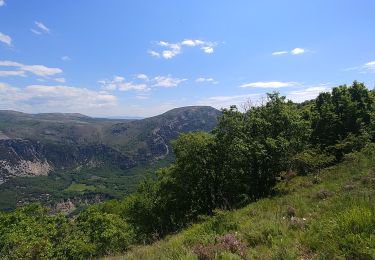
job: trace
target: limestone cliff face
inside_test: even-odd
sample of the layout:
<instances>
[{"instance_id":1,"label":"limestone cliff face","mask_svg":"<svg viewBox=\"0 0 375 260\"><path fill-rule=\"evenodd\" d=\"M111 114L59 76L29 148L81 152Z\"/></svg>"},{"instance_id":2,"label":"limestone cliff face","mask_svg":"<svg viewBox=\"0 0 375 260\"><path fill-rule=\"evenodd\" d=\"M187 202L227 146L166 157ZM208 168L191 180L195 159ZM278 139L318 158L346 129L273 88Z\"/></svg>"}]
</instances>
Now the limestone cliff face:
<instances>
[{"instance_id":1,"label":"limestone cliff face","mask_svg":"<svg viewBox=\"0 0 375 260\"><path fill-rule=\"evenodd\" d=\"M173 153L170 141L177 138L179 134L192 131L211 131L216 125L219 111L211 107L194 106L174 109L154 117L137 120L124 120L92 118L77 114L38 114L34 115L11 111L0 111L0 184L17 176L30 176L47 175L53 171L75 169L85 167L100 167L108 165L123 169L127 169L140 164L146 164L152 161L163 159Z\"/></svg>"},{"instance_id":2,"label":"limestone cliff face","mask_svg":"<svg viewBox=\"0 0 375 260\"><path fill-rule=\"evenodd\" d=\"M30 142L30 141L18 139L14 140L10 139L2 139L0 142L0 183L4 182L8 179L17 176L30 176L47 175L53 168L42 155L42 151L41 146L37 144L35 145Z\"/></svg>"}]
</instances>

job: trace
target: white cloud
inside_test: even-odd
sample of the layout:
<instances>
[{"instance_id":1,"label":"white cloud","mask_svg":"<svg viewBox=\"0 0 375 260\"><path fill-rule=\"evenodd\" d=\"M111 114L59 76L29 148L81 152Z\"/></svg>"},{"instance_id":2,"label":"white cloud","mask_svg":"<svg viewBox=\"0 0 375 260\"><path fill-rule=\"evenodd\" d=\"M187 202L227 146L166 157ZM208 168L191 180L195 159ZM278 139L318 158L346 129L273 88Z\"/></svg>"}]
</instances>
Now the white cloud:
<instances>
[{"instance_id":1,"label":"white cloud","mask_svg":"<svg viewBox=\"0 0 375 260\"><path fill-rule=\"evenodd\" d=\"M195 80L195 81L199 83L206 83L216 84L220 83L212 78L211 78L200 77Z\"/></svg>"},{"instance_id":2,"label":"white cloud","mask_svg":"<svg viewBox=\"0 0 375 260\"><path fill-rule=\"evenodd\" d=\"M123 91L130 91L132 90L141 92L145 92L150 90L150 87L147 86L147 84L138 84L131 82L125 82L125 78L121 76L116 76L111 80L102 80L97 82L102 85L102 89L108 91L112 91L116 90Z\"/></svg>"},{"instance_id":3,"label":"white cloud","mask_svg":"<svg viewBox=\"0 0 375 260\"><path fill-rule=\"evenodd\" d=\"M204 46L200 48L206 53L210 54L214 52L214 51L213 47L209 46Z\"/></svg>"},{"instance_id":4,"label":"white cloud","mask_svg":"<svg viewBox=\"0 0 375 260\"><path fill-rule=\"evenodd\" d=\"M115 76L113 80L113 82L118 83L120 83L124 81L126 79L124 77L120 76Z\"/></svg>"},{"instance_id":5,"label":"white cloud","mask_svg":"<svg viewBox=\"0 0 375 260\"><path fill-rule=\"evenodd\" d=\"M149 80L148 76L144 74L138 74L136 77L139 79L147 81Z\"/></svg>"},{"instance_id":6,"label":"white cloud","mask_svg":"<svg viewBox=\"0 0 375 260\"><path fill-rule=\"evenodd\" d=\"M68 61L72 59L68 56L63 56L62 55L61 60L66 61Z\"/></svg>"},{"instance_id":7,"label":"white cloud","mask_svg":"<svg viewBox=\"0 0 375 260\"><path fill-rule=\"evenodd\" d=\"M38 76L40 76L44 77L62 73L62 70L58 68L50 68L43 65L25 65L20 68L20 69L30 72Z\"/></svg>"},{"instance_id":8,"label":"white cloud","mask_svg":"<svg viewBox=\"0 0 375 260\"><path fill-rule=\"evenodd\" d=\"M150 96L148 95L138 95L137 94L136 99L142 100L146 100L150 98Z\"/></svg>"},{"instance_id":9,"label":"white cloud","mask_svg":"<svg viewBox=\"0 0 375 260\"><path fill-rule=\"evenodd\" d=\"M201 78L198 78L197 77L196 82L212 82L215 80L213 78L209 78L199 77Z\"/></svg>"},{"instance_id":10,"label":"white cloud","mask_svg":"<svg viewBox=\"0 0 375 260\"><path fill-rule=\"evenodd\" d=\"M273 52L272 55L281 55L288 54L288 51L275 51L277 52Z\"/></svg>"},{"instance_id":11,"label":"white cloud","mask_svg":"<svg viewBox=\"0 0 375 260\"><path fill-rule=\"evenodd\" d=\"M118 89L121 91L128 91L132 90L139 91L148 91L151 89L145 84L136 84L132 82L123 82L118 85Z\"/></svg>"},{"instance_id":12,"label":"white cloud","mask_svg":"<svg viewBox=\"0 0 375 260\"><path fill-rule=\"evenodd\" d=\"M61 83L65 83L66 81L66 79L64 78L55 78L54 80L57 82Z\"/></svg>"},{"instance_id":13,"label":"white cloud","mask_svg":"<svg viewBox=\"0 0 375 260\"><path fill-rule=\"evenodd\" d=\"M167 87L165 88L175 87L182 83L183 82L187 80L188 79L183 79L175 78L168 76L158 76L153 79L155 82L154 86L159 87Z\"/></svg>"},{"instance_id":14,"label":"white cloud","mask_svg":"<svg viewBox=\"0 0 375 260\"><path fill-rule=\"evenodd\" d=\"M38 28L39 30L40 28L39 32L41 31L45 33L49 33L48 34L50 33L50 29L43 24L42 22L36 21L35 20L35 24Z\"/></svg>"},{"instance_id":15,"label":"white cloud","mask_svg":"<svg viewBox=\"0 0 375 260\"><path fill-rule=\"evenodd\" d=\"M292 91L287 94L286 97L294 102L302 102L308 100L314 99L315 98L322 92L329 91L330 89L326 84L322 84L319 86L314 87L310 87L300 90Z\"/></svg>"},{"instance_id":16,"label":"white cloud","mask_svg":"<svg viewBox=\"0 0 375 260\"><path fill-rule=\"evenodd\" d=\"M43 65L27 65L12 61L8 61L7 60L3 61L0 61L0 66L11 67L15 67L22 71L27 72L29 72L38 76L45 77L51 76L62 73L63 71L59 68L53 68L47 67Z\"/></svg>"},{"instance_id":17,"label":"white cloud","mask_svg":"<svg viewBox=\"0 0 375 260\"><path fill-rule=\"evenodd\" d=\"M95 109L99 110L114 107L117 103L117 99L115 96L83 88L64 86L31 85L23 88L12 87L4 83L0 83L0 96L2 97L0 100L0 109L10 109L35 113L38 112L57 112L56 109L60 112L78 112L92 114Z\"/></svg>"},{"instance_id":18,"label":"white cloud","mask_svg":"<svg viewBox=\"0 0 375 260\"><path fill-rule=\"evenodd\" d=\"M370 61L360 66L354 67L343 69L343 71L358 71L358 72L363 74L368 73L375 73L375 61Z\"/></svg>"},{"instance_id":19,"label":"white cloud","mask_svg":"<svg viewBox=\"0 0 375 260\"><path fill-rule=\"evenodd\" d=\"M116 91L114 90L123 91L135 91L139 93L149 92L153 87L163 87L168 88L177 86L187 80L185 79L174 78L170 76L158 76L151 78L145 74L139 74L134 76L131 80L126 81L124 77L120 76L116 76L109 80L102 80L98 81L104 91Z\"/></svg>"},{"instance_id":20,"label":"white cloud","mask_svg":"<svg viewBox=\"0 0 375 260\"><path fill-rule=\"evenodd\" d=\"M240 86L242 88L279 88L295 86L298 83L294 82L285 82L272 81L268 82L259 82L247 83Z\"/></svg>"},{"instance_id":21,"label":"white cloud","mask_svg":"<svg viewBox=\"0 0 375 260\"><path fill-rule=\"evenodd\" d=\"M25 76L25 72L20 70L14 70L16 71L12 70L14 71L0 71L0 77L15 76L20 76L24 77Z\"/></svg>"},{"instance_id":22,"label":"white cloud","mask_svg":"<svg viewBox=\"0 0 375 260\"><path fill-rule=\"evenodd\" d=\"M152 56L156 57L160 57L161 56L160 53L152 50L148 50L148 53Z\"/></svg>"},{"instance_id":23,"label":"white cloud","mask_svg":"<svg viewBox=\"0 0 375 260\"><path fill-rule=\"evenodd\" d=\"M2 42L7 45L10 46L11 46L12 41L11 37L7 35L0 32L0 42Z\"/></svg>"},{"instance_id":24,"label":"white cloud","mask_svg":"<svg viewBox=\"0 0 375 260\"><path fill-rule=\"evenodd\" d=\"M5 1L4 0L0 0L0 7L1 7L5 5Z\"/></svg>"},{"instance_id":25,"label":"white cloud","mask_svg":"<svg viewBox=\"0 0 375 260\"><path fill-rule=\"evenodd\" d=\"M364 66L364 68L370 71L375 72L375 61L373 61L366 63Z\"/></svg>"},{"instance_id":26,"label":"white cloud","mask_svg":"<svg viewBox=\"0 0 375 260\"><path fill-rule=\"evenodd\" d=\"M240 108L242 104L249 100L253 100L255 104L262 96L265 96L262 94L243 94L245 95L241 95L221 96L215 96L204 99L197 102L198 105L205 105L212 106L219 109L224 108L228 108L232 105L236 105L239 109Z\"/></svg>"},{"instance_id":27,"label":"white cloud","mask_svg":"<svg viewBox=\"0 0 375 260\"><path fill-rule=\"evenodd\" d=\"M160 46L162 46L168 48L168 50L166 50L162 51L162 57L166 59L170 59L177 55L181 53L181 45L179 44L175 44L162 41L161 41L157 44Z\"/></svg>"},{"instance_id":28,"label":"white cloud","mask_svg":"<svg viewBox=\"0 0 375 260\"><path fill-rule=\"evenodd\" d=\"M109 116L136 116L145 117L158 115L178 106L192 105L181 100L162 103L141 102L141 100L146 100L151 97L148 93L140 92L133 98L135 103L119 102L118 98L114 94L110 94L106 91L98 91L75 87L67 86L48 86L44 84L22 87L14 87L0 82L0 109L8 109L20 111L28 113L54 112L75 113L81 113L92 116L108 117Z\"/></svg>"},{"instance_id":29,"label":"white cloud","mask_svg":"<svg viewBox=\"0 0 375 260\"><path fill-rule=\"evenodd\" d=\"M292 55L297 55L305 53L305 49L300 48L296 48L291 51Z\"/></svg>"},{"instance_id":30,"label":"white cloud","mask_svg":"<svg viewBox=\"0 0 375 260\"><path fill-rule=\"evenodd\" d=\"M197 45L196 41L188 39L181 42L182 45L192 46L196 46Z\"/></svg>"},{"instance_id":31,"label":"white cloud","mask_svg":"<svg viewBox=\"0 0 375 260\"><path fill-rule=\"evenodd\" d=\"M304 53L308 51L307 50L302 48L295 48L290 51L276 51L271 54L274 56L278 56L288 54L295 55L299 55Z\"/></svg>"},{"instance_id":32,"label":"white cloud","mask_svg":"<svg viewBox=\"0 0 375 260\"><path fill-rule=\"evenodd\" d=\"M40 35L43 33L34 29L30 29L30 31L34 33L35 34Z\"/></svg>"},{"instance_id":33,"label":"white cloud","mask_svg":"<svg viewBox=\"0 0 375 260\"><path fill-rule=\"evenodd\" d=\"M184 47L195 47L199 46L202 51L208 54L210 54L214 52L214 48L218 44L214 42L207 42L199 40L186 39L182 41L175 43L171 43L164 41L160 41L155 44L162 48L161 49L160 51L150 50L148 50L148 53L152 56L158 57L162 57L166 59L170 59L182 53L183 46Z\"/></svg>"}]
</instances>

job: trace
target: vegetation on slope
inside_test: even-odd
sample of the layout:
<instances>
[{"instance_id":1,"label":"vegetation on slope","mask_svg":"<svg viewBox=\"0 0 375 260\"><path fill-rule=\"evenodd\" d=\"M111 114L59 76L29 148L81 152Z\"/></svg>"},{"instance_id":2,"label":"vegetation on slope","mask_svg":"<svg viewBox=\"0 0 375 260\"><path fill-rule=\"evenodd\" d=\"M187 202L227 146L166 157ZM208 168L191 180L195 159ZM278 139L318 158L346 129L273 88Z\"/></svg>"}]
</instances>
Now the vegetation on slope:
<instances>
[{"instance_id":1,"label":"vegetation on slope","mask_svg":"<svg viewBox=\"0 0 375 260\"><path fill-rule=\"evenodd\" d=\"M125 255L117 258L132 259L214 259L284 259L375 259L375 145L371 144L361 152L356 152L347 156L344 162L336 166L325 169L318 174L297 177L281 181L276 187L277 195L259 200L241 209L229 211L216 211L214 216L202 218L197 224L193 224L179 234L170 236L149 246L134 247Z\"/></svg>"},{"instance_id":2,"label":"vegetation on slope","mask_svg":"<svg viewBox=\"0 0 375 260\"><path fill-rule=\"evenodd\" d=\"M212 217L185 232L186 239L172 240L171 252L167 246L154 254L169 254L170 258L186 255L203 259L210 259L223 253L230 257L244 258L259 256L286 258L303 254L326 258L332 256L369 258L373 256L374 229L372 185L363 190L359 182L372 182L373 175L361 176L373 170L373 145L369 144L375 141L375 104L374 93L355 81L351 87L341 86L333 89L332 93L322 93L314 100L300 105L287 101L276 93L269 94L267 103L242 113L234 107L224 110L217 127L212 133L193 133L181 135L173 144L177 161L170 166L157 171L155 179L151 177L142 182L135 193L119 201L112 201L90 207L73 220L57 216L50 216L38 206L31 206L0 215L0 252L7 258L82 258L122 252L137 244L152 242L178 231L206 216ZM336 164L345 158L351 153L350 168L346 165L325 171L324 177L310 175L320 171L325 167ZM244 214L247 208L237 211L222 212L218 214L218 210L232 210L250 203L251 211ZM340 194L343 181L352 181L353 190L349 187ZM368 145L363 155L354 153ZM337 215L338 222L334 222L332 208ZM25 226L30 227L29 232L20 233ZM351 199L348 204L343 200L348 194ZM356 174L360 176L358 180L350 179ZM318 242L321 237L330 244ZM293 178L297 173L303 177ZM50 228L42 228L50 223Z\"/></svg>"},{"instance_id":3,"label":"vegetation on slope","mask_svg":"<svg viewBox=\"0 0 375 260\"><path fill-rule=\"evenodd\" d=\"M194 131L210 131L217 125L217 117L221 112L211 107L201 106L192 106L173 109L161 115L140 120L98 119L76 114L38 114L34 115L11 111L0 111L0 198L0 210L11 210L20 205L34 201L39 201L45 204L53 204L69 200L83 200L94 197L118 199L136 190L136 186L147 171L169 165L173 158L169 141L176 139L179 133ZM95 187L78 193L66 188L73 183ZM38 162L48 165L48 170L38 170L33 167L24 167L29 162L33 163Z\"/></svg>"}]
</instances>

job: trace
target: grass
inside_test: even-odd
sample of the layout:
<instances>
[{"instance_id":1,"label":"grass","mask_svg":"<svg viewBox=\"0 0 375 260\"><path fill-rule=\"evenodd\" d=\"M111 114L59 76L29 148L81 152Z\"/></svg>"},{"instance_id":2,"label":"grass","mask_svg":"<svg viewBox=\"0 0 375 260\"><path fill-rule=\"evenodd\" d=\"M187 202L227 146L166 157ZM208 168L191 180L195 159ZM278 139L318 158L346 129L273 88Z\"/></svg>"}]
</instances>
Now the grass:
<instances>
[{"instance_id":1,"label":"grass","mask_svg":"<svg viewBox=\"0 0 375 260\"><path fill-rule=\"evenodd\" d=\"M283 259L375 259L375 151L373 147L362 152L350 155L344 162L338 165L324 170L317 176L312 175L296 177L288 182L280 183L276 190L283 191L273 197L262 199L238 210L228 211L217 211L215 215L210 217L203 217L200 222L192 225L179 233L168 237L151 245L133 247L126 255L107 257L111 259Z\"/></svg>"},{"instance_id":2,"label":"grass","mask_svg":"<svg viewBox=\"0 0 375 260\"><path fill-rule=\"evenodd\" d=\"M76 183L72 183L69 187L64 190L64 191L69 192L76 192L91 191L95 191L95 187L93 186L88 185L84 184Z\"/></svg>"}]
</instances>

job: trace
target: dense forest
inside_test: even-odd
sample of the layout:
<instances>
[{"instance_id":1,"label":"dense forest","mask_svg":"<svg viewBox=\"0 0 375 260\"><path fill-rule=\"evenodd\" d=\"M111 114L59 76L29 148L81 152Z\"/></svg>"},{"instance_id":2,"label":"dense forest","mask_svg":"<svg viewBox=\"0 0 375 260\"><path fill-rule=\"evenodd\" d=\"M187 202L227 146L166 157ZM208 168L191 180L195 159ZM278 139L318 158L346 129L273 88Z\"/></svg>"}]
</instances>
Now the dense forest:
<instances>
[{"instance_id":1,"label":"dense forest","mask_svg":"<svg viewBox=\"0 0 375 260\"><path fill-rule=\"evenodd\" d=\"M37 204L32 204L19 208L14 211L0 213L0 255L6 259L65 259L77 259L100 256L124 252L133 245L150 243L182 229L206 216L215 215L218 209L223 210L237 209L263 198L276 196L279 191L275 188L279 182L297 175L309 175L319 173L322 169L342 162L347 154L360 150L375 140L375 92L366 88L363 83L355 82L350 86L345 85L333 88L331 92L322 93L315 99L299 104L287 100L275 92L267 95L267 99L263 104L249 105L245 111L241 112L235 106L223 110L216 128L210 133L201 132L182 134L172 143L176 159L169 167L162 168L141 182L136 192L120 200L114 200L88 207L78 215L70 218L62 215L50 215L48 210ZM374 241L374 233L363 232L358 234L358 239L365 241Z\"/></svg>"}]
</instances>

